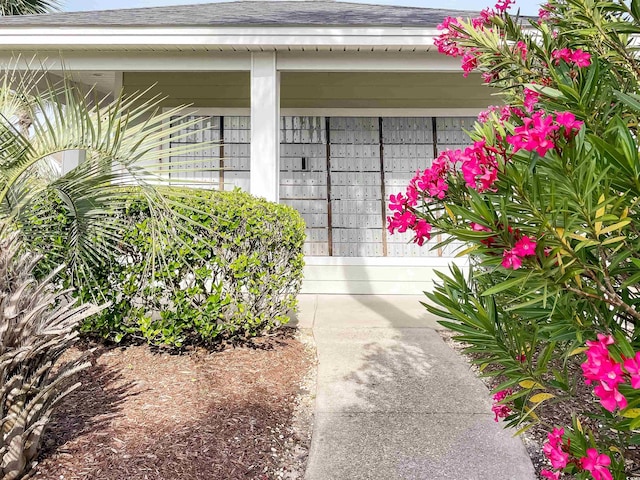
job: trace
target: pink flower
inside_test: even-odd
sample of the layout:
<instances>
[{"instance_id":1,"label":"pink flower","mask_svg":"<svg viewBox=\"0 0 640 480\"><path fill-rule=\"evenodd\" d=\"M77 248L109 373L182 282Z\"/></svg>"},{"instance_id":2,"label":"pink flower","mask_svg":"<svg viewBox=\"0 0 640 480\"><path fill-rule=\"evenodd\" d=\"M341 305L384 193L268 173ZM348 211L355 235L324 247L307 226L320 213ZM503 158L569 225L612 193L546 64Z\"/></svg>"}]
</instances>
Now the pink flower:
<instances>
[{"instance_id":1,"label":"pink flower","mask_svg":"<svg viewBox=\"0 0 640 480\"><path fill-rule=\"evenodd\" d=\"M483 111L478 114L477 121L481 123L487 123L488 119L489 121L489 116L491 112L490 110L486 110L484 111Z\"/></svg>"},{"instance_id":2,"label":"pink flower","mask_svg":"<svg viewBox=\"0 0 640 480\"><path fill-rule=\"evenodd\" d=\"M588 67L591 63L591 57L589 53L584 51L580 49L573 51L567 48L552 51L552 57L555 61L556 66L557 64L558 66L561 60L569 64L573 64L579 68Z\"/></svg>"},{"instance_id":3,"label":"pink flower","mask_svg":"<svg viewBox=\"0 0 640 480\"><path fill-rule=\"evenodd\" d=\"M522 60L526 60L527 52L528 51L526 43L522 41L518 41L515 46L515 51L520 54L520 56Z\"/></svg>"},{"instance_id":4,"label":"pink flower","mask_svg":"<svg viewBox=\"0 0 640 480\"><path fill-rule=\"evenodd\" d=\"M481 123L486 123L489 119L490 115L495 112L495 113L499 113L498 123L502 124L509 119L514 115L520 118L522 118L526 116L524 111L522 109L508 105L500 107L496 106L489 106L488 109L482 112L478 116L478 121Z\"/></svg>"},{"instance_id":5,"label":"pink flower","mask_svg":"<svg viewBox=\"0 0 640 480\"><path fill-rule=\"evenodd\" d=\"M495 72L483 72L481 75L482 78L484 83L490 83L497 78L497 76Z\"/></svg>"},{"instance_id":6,"label":"pink flower","mask_svg":"<svg viewBox=\"0 0 640 480\"><path fill-rule=\"evenodd\" d=\"M498 403L502 401L514 392L510 389L506 389L501 391L500 391L493 395L493 399L494 403L492 407L492 411L495 416L495 422L499 422L499 418L506 418L511 413L511 409L506 405Z\"/></svg>"},{"instance_id":7,"label":"pink flower","mask_svg":"<svg viewBox=\"0 0 640 480\"><path fill-rule=\"evenodd\" d=\"M478 231L491 232L491 229L487 227L477 223L471 221L470 226L473 231Z\"/></svg>"},{"instance_id":8,"label":"pink flower","mask_svg":"<svg viewBox=\"0 0 640 480\"><path fill-rule=\"evenodd\" d=\"M523 102L525 109L529 112L533 112L535 105L539 99L539 94L536 92L525 87L524 92L524 102Z\"/></svg>"},{"instance_id":9,"label":"pink flower","mask_svg":"<svg viewBox=\"0 0 640 480\"><path fill-rule=\"evenodd\" d=\"M495 6L495 8L498 12L503 13L507 10L510 9L511 5L515 3L515 0L498 0L498 1Z\"/></svg>"},{"instance_id":10,"label":"pink flower","mask_svg":"<svg viewBox=\"0 0 640 480\"><path fill-rule=\"evenodd\" d=\"M390 234L394 234L396 229L399 233L404 233L409 228L413 227L416 222L416 216L412 212L408 211L402 212L395 212L393 217L387 217L388 227L387 227Z\"/></svg>"},{"instance_id":11,"label":"pink flower","mask_svg":"<svg viewBox=\"0 0 640 480\"><path fill-rule=\"evenodd\" d=\"M551 57L555 60L555 65L559 65L560 61L563 60L567 63L573 62L572 61L572 52L571 50L567 48L562 48L564 49L556 50L552 51Z\"/></svg>"},{"instance_id":12,"label":"pink flower","mask_svg":"<svg viewBox=\"0 0 640 480\"><path fill-rule=\"evenodd\" d=\"M555 123L552 115L545 116L543 112L540 111L535 113L532 117L523 119L524 125L514 128L514 136L507 136L507 142L514 146L514 153L521 149L529 151L535 151L543 158L549 150L555 148L555 139L554 134L560 127Z\"/></svg>"},{"instance_id":13,"label":"pink flower","mask_svg":"<svg viewBox=\"0 0 640 480\"><path fill-rule=\"evenodd\" d=\"M446 180L446 176L449 169L449 157L445 154L441 154L433 163L431 167L422 172L418 171L410 183L411 187L415 188L418 192L422 192L431 198L443 199L448 189L448 184Z\"/></svg>"},{"instance_id":14,"label":"pink flower","mask_svg":"<svg viewBox=\"0 0 640 480\"><path fill-rule=\"evenodd\" d=\"M602 334L598 334L598 340L594 341L586 340L588 348L586 352L587 360L581 366L586 383L590 385L592 381L600 381L604 374L613 368L614 362L610 356L608 350L608 345L614 344L613 338Z\"/></svg>"},{"instance_id":15,"label":"pink flower","mask_svg":"<svg viewBox=\"0 0 640 480\"><path fill-rule=\"evenodd\" d=\"M536 241L528 236L524 236L519 240L517 241L512 251L516 255L522 257L533 256L535 255Z\"/></svg>"},{"instance_id":16,"label":"pink flower","mask_svg":"<svg viewBox=\"0 0 640 480\"><path fill-rule=\"evenodd\" d=\"M580 49L577 49L572 53L571 58L572 62L579 68L587 67L591 64L590 55L588 52L585 52Z\"/></svg>"},{"instance_id":17,"label":"pink flower","mask_svg":"<svg viewBox=\"0 0 640 480\"><path fill-rule=\"evenodd\" d=\"M485 25L491 23L491 19L496 16L496 12L491 9L487 7L480 12L480 18Z\"/></svg>"},{"instance_id":18,"label":"pink flower","mask_svg":"<svg viewBox=\"0 0 640 480\"><path fill-rule=\"evenodd\" d=\"M407 200L406 204L409 206L414 207L417 205L418 199L418 192L417 190L412 184L408 185L406 190Z\"/></svg>"},{"instance_id":19,"label":"pink flower","mask_svg":"<svg viewBox=\"0 0 640 480\"><path fill-rule=\"evenodd\" d=\"M513 393L514 392L510 389L506 389L499 391L493 395L492 399L496 402L500 402Z\"/></svg>"},{"instance_id":20,"label":"pink flower","mask_svg":"<svg viewBox=\"0 0 640 480\"><path fill-rule=\"evenodd\" d=\"M539 9L538 15L539 19L539 23L545 21L549 19L551 15L551 13L548 8L548 4Z\"/></svg>"},{"instance_id":21,"label":"pink flower","mask_svg":"<svg viewBox=\"0 0 640 480\"><path fill-rule=\"evenodd\" d=\"M583 469L589 471L595 480L612 480L612 476L607 467L610 465L611 461L609 457L605 454L598 454L596 449L591 448L586 450L587 456L580 459L580 464Z\"/></svg>"},{"instance_id":22,"label":"pink flower","mask_svg":"<svg viewBox=\"0 0 640 480\"><path fill-rule=\"evenodd\" d=\"M617 387L619 384L624 383L625 380L621 365L611 359L608 361L604 362L601 369L600 374L600 382L607 385L608 387L613 388Z\"/></svg>"},{"instance_id":23,"label":"pink flower","mask_svg":"<svg viewBox=\"0 0 640 480\"><path fill-rule=\"evenodd\" d=\"M424 244L425 240L429 240L431 237L430 233L432 226L423 219L419 218L413 228L415 233L414 242L421 246Z\"/></svg>"},{"instance_id":24,"label":"pink flower","mask_svg":"<svg viewBox=\"0 0 640 480\"><path fill-rule=\"evenodd\" d=\"M562 450L562 446L553 446L549 443L545 443L543 447L543 452L550 461L553 468L557 469L561 469L566 467L568 461L569 455Z\"/></svg>"},{"instance_id":25,"label":"pink flower","mask_svg":"<svg viewBox=\"0 0 640 480\"><path fill-rule=\"evenodd\" d=\"M561 472L558 471L554 472L547 470L542 470L540 473L542 477L544 477L551 480L559 480Z\"/></svg>"},{"instance_id":26,"label":"pink flower","mask_svg":"<svg viewBox=\"0 0 640 480\"><path fill-rule=\"evenodd\" d=\"M482 123L486 123L488 121L491 114L500 110L500 107L494 105L490 105L487 110L481 112L478 116L478 122Z\"/></svg>"},{"instance_id":27,"label":"pink flower","mask_svg":"<svg viewBox=\"0 0 640 480\"><path fill-rule=\"evenodd\" d=\"M607 347L615 343L614 337L610 335L606 335L599 333L597 335L597 341L586 341L586 344L591 347L597 347L603 348L608 351Z\"/></svg>"},{"instance_id":28,"label":"pink flower","mask_svg":"<svg viewBox=\"0 0 640 480\"><path fill-rule=\"evenodd\" d=\"M458 44L459 39L464 38L464 34L451 27L461 27L460 23L458 19L453 17L446 17L442 24L438 25L437 29L443 32L433 41L439 52L448 56L456 57L464 55L465 49Z\"/></svg>"},{"instance_id":29,"label":"pink flower","mask_svg":"<svg viewBox=\"0 0 640 480\"><path fill-rule=\"evenodd\" d=\"M560 428L554 427L555 428L551 431L553 432L548 433L548 441L554 445L554 446L558 444L558 443L562 443L564 434L565 434L564 428Z\"/></svg>"},{"instance_id":30,"label":"pink flower","mask_svg":"<svg viewBox=\"0 0 640 480\"><path fill-rule=\"evenodd\" d=\"M459 154L458 159L462 161L461 171L467 186L481 193L491 189L497 178L497 169L498 165L495 156L486 146L485 141L478 141L472 146L466 148L464 152Z\"/></svg>"},{"instance_id":31,"label":"pink flower","mask_svg":"<svg viewBox=\"0 0 640 480\"><path fill-rule=\"evenodd\" d=\"M598 341L593 341L587 340L588 351L586 351L587 361L581 364L586 384L591 384L591 382L600 380L606 372L612 369L615 362L611 359L608 350L608 346L614 343L613 337L598 334Z\"/></svg>"},{"instance_id":32,"label":"pink flower","mask_svg":"<svg viewBox=\"0 0 640 480\"><path fill-rule=\"evenodd\" d=\"M613 412L618 406L622 411L627 405L627 399L618 391L617 386L613 386L601 380L600 385L599 385L594 388L594 394L600 398L601 405L608 411Z\"/></svg>"},{"instance_id":33,"label":"pink flower","mask_svg":"<svg viewBox=\"0 0 640 480\"><path fill-rule=\"evenodd\" d=\"M408 199L404 197L402 193L398 193L397 195L390 195L389 208L391 210L403 211L406 207Z\"/></svg>"},{"instance_id":34,"label":"pink flower","mask_svg":"<svg viewBox=\"0 0 640 480\"><path fill-rule=\"evenodd\" d=\"M449 171L451 167L451 163L455 162L455 158L450 150L447 150L440 153L436 159L432 161L432 165L431 168L434 174L441 176L445 174Z\"/></svg>"},{"instance_id":35,"label":"pink flower","mask_svg":"<svg viewBox=\"0 0 640 480\"><path fill-rule=\"evenodd\" d=\"M574 114L570 112L556 112L556 117L555 121L559 126L564 128L564 132L565 138L569 139L570 137L575 135L583 126L583 122L576 119Z\"/></svg>"},{"instance_id":36,"label":"pink flower","mask_svg":"<svg viewBox=\"0 0 640 480\"><path fill-rule=\"evenodd\" d=\"M519 269L522 264L522 258L520 257L511 250L504 250L503 255L503 260L501 263L502 266L507 269L511 268L515 270Z\"/></svg>"},{"instance_id":37,"label":"pink flower","mask_svg":"<svg viewBox=\"0 0 640 480\"><path fill-rule=\"evenodd\" d=\"M625 382L624 372L622 370L622 366L611 357L608 350L608 346L613 344L614 340L612 336L606 336L602 334L598 334L598 341L587 341L588 350L586 352L587 360L581 366L586 383L589 384L594 381L599 383L594 389L594 394L600 398L600 402L603 407L612 413L617 407L623 410L627 405L627 399L618 391L618 385Z\"/></svg>"},{"instance_id":38,"label":"pink flower","mask_svg":"<svg viewBox=\"0 0 640 480\"><path fill-rule=\"evenodd\" d=\"M548 433L547 440L543 446L543 452L550 461L554 469L561 469L567 466L569 455L563 449L563 443L564 429L554 428L552 432Z\"/></svg>"},{"instance_id":39,"label":"pink flower","mask_svg":"<svg viewBox=\"0 0 640 480\"><path fill-rule=\"evenodd\" d=\"M469 73L473 71L477 66L478 54L476 49L469 49L463 54L462 61L462 68L464 71L463 77L468 77Z\"/></svg>"},{"instance_id":40,"label":"pink flower","mask_svg":"<svg viewBox=\"0 0 640 480\"><path fill-rule=\"evenodd\" d=\"M640 389L640 352L636 352L635 358L629 358L624 361L624 367L627 372L631 377L631 384L634 389Z\"/></svg>"}]
</instances>

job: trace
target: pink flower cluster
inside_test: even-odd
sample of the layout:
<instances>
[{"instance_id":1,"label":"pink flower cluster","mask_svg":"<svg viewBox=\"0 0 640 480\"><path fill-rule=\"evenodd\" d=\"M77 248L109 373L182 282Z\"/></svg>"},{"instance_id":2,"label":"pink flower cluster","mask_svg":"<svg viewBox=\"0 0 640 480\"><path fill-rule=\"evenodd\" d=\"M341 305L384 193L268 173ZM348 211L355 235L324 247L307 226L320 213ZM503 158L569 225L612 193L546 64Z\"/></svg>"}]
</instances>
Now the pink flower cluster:
<instances>
[{"instance_id":1,"label":"pink flower cluster","mask_svg":"<svg viewBox=\"0 0 640 480\"><path fill-rule=\"evenodd\" d=\"M495 149L487 146L485 141L479 141L464 150L449 150L442 152L429 169L418 171L408 186L405 193L390 195L389 202L389 209L394 212L392 216L387 216L387 229L392 234L396 232L402 233L412 229L416 235L413 241L421 246L430 238L431 225L416 216L415 211L419 198L429 201L436 199L441 200L445 198L448 187L447 176L455 164L459 164L467 186L480 192L491 190L498 173L498 165L495 155Z\"/></svg>"},{"instance_id":2,"label":"pink flower cluster","mask_svg":"<svg viewBox=\"0 0 640 480\"><path fill-rule=\"evenodd\" d=\"M584 51L580 49L573 50L565 48L552 51L552 57L555 61L555 65L559 65L560 61L562 60L570 65L572 64L579 68L588 67L591 63L591 57L589 53Z\"/></svg>"},{"instance_id":3,"label":"pink flower cluster","mask_svg":"<svg viewBox=\"0 0 640 480\"><path fill-rule=\"evenodd\" d=\"M511 5L515 4L515 0L498 0L498 1L495 6L496 11L503 13L509 9L510 9Z\"/></svg>"},{"instance_id":4,"label":"pink flower cluster","mask_svg":"<svg viewBox=\"0 0 640 480\"><path fill-rule=\"evenodd\" d=\"M459 57L464 55L465 49L459 45L459 40L467 38L467 36L458 30L461 26L459 19L452 17L446 17L442 24L438 25L436 28L442 32L434 41L434 43L438 49L439 53L453 57Z\"/></svg>"},{"instance_id":5,"label":"pink flower cluster","mask_svg":"<svg viewBox=\"0 0 640 480\"><path fill-rule=\"evenodd\" d=\"M467 78L470 73L477 68L479 53L477 49L471 48L465 51L462 58L462 68L464 72L463 77Z\"/></svg>"},{"instance_id":6,"label":"pink flower cluster","mask_svg":"<svg viewBox=\"0 0 640 480\"><path fill-rule=\"evenodd\" d=\"M554 428L552 432L548 434L547 440L543 446L543 453L549 460L552 466L555 471L545 470L541 470L541 475L546 478L552 480L559 480L562 471L569 463L573 463L583 470L589 471L595 480L612 480L611 474L608 468L611 462L610 457L605 454L599 454L596 449L591 448L586 450L586 456L579 459L579 462L575 457L571 459L569 454L570 440L564 441L564 437L565 432L563 428Z\"/></svg>"},{"instance_id":7,"label":"pink flower cluster","mask_svg":"<svg viewBox=\"0 0 640 480\"><path fill-rule=\"evenodd\" d=\"M623 363L618 363L609 353L608 346L614 344L614 340L612 336L597 334L598 341L587 341L588 350L586 352L587 360L581 365L586 383L590 385L595 381L594 393L600 400L601 405L608 411L612 412L617 408L624 409L627 405L627 400L618 390L619 385L626 382L627 378L630 379L632 388L640 390L640 352L636 353L635 357L623 359Z\"/></svg>"},{"instance_id":8,"label":"pink flower cluster","mask_svg":"<svg viewBox=\"0 0 640 480\"><path fill-rule=\"evenodd\" d=\"M512 249L508 250L505 249L503 253L503 260L501 264L504 268L518 270L522 265L523 259L530 256L535 256L535 251L537 243L534 239L525 235L517 241Z\"/></svg>"},{"instance_id":9,"label":"pink flower cluster","mask_svg":"<svg viewBox=\"0 0 640 480\"><path fill-rule=\"evenodd\" d=\"M459 18L448 17L436 28L442 32L434 41L439 52L448 56L457 57L462 57L462 67L465 77L477 67L479 52L476 48L466 48L460 45L460 40L465 40L470 37L461 31L462 27ZM516 0L498 0L493 9L486 9L482 10L479 17L471 19L471 24L474 29L481 30L490 25L493 17L508 10ZM517 46L523 58L526 56L526 44L522 50L522 41Z\"/></svg>"},{"instance_id":10,"label":"pink flower cluster","mask_svg":"<svg viewBox=\"0 0 640 480\"><path fill-rule=\"evenodd\" d=\"M474 142L473 146L468 147L463 151L457 149L454 153L456 161L461 162L461 170L467 187L476 190L481 193L487 191L491 191L493 185L497 179L498 171L498 164L495 153L495 149L487 146L485 140Z\"/></svg>"},{"instance_id":11,"label":"pink flower cluster","mask_svg":"<svg viewBox=\"0 0 640 480\"><path fill-rule=\"evenodd\" d=\"M540 97L539 93L525 87L524 92L524 99L523 104L525 108L529 113L533 112L535 106L538 102Z\"/></svg>"},{"instance_id":12,"label":"pink flower cluster","mask_svg":"<svg viewBox=\"0 0 640 480\"><path fill-rule=\"evenodd\" d=\"M539 23L541 23L545 21L548 21L551 17L551 13L556 8L548 3L547 3L540 8L538 14L539 19Z\"/></svg>"},{"instance_id":13,"label":"pink flower cluster","mask_svg":"<svg viewBox=\"0 0 640 480\"><path fill-rule=\"evenodd\" d=\"M554 469L562 469L566 467L569 459L569 455L567 452L569 445L564 443L563 437L565 433L563 428L554 428L552 432L548 434L547 441L543 446L543 454L549 459L551 464Z\"/></svg>"},{"instance_id":14,"label":"pink flower cluster","mask_svg":"<svg viewBox=\"0 0 640 480\"><path fill-rule=\"evenodd\" d=\"M518 41L515 46L514 49L515 53L519 54L519 55L523 61L527 59L526 58L528 50L526 43L522 41Z\"/></svg>"},{"instance_id":15,"label":"pink flower cluster","mask_svg":"<svg viewBox=\"0 0 640 480\"><path fill-rule=\"evenodd\" d=\"M570 112L555 113L555 119L552 114L547 115L542 111L538 111L531 116L523 118L523 125L516 127L512 136L507 136L507 142L514 147L514 153L522 149L531 152L536 151L540 156L544 157L548 151L555 148L558 138L557 132L562 128L566 139L569 139L576 135L582 126L583 122L576 120L575 116Z\"/></svg>"},{"instance_id":16,"label":"pink flower cluster","mask_svg":"<svg viewBox=\"0 0 640 480\"><path fill-rule=\"evenodd\" d=\"M521 108L507 105L503 106L491 106L486 110L482 112L478 115L478 121L481 123L488 123L491 113L495 113L499 115L498 118L498 123L503 124L514 116L521 118L525 117L525 112Z\"/></svg>"},{"instance_id":17,"label":"pink flower cluster","mask_svg":"<svg viewBox=\"0 0 640 480\"><path fill-rule=\"evenodd\" d=\"M506 389L500 391L493 395L493 399L494 403L491 409L495 416L495 422L499 422L499 418L505 418L511 414L512 411L507 405L499 403L514 392L510 389Z\"/></svg>"},{"instance_id":18,"label":"pink flower cluster","mask_svg":"<svg viewBox=\"0 0 640 480\"><path fill-rule=\"evenodd\" d=\"M434 199L442 200L445 196L448 189L446 177L450 168L450 162L447 154L442 154L433 163L431 167L422 172L418 171L407 188L405 194L399 193L395 195L390 195L389 209L395 212L392 216L387 217L387 229L392 235L397 231L402 234L409 229L415 233L414 242L421 246L431 237L432 226L425 220L416 216L414 208L418 202L419 197L427 200Z\"/></svg>"}]
</instances>

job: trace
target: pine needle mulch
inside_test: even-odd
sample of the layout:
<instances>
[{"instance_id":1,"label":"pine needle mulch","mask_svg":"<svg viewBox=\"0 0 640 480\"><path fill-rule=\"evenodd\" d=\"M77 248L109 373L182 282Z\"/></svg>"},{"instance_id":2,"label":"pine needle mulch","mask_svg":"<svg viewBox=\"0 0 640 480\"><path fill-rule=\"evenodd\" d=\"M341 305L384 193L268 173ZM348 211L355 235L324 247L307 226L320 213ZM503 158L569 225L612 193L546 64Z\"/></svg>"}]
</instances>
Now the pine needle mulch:
<instances>
[{"instance_id":1,"label":"pine needle mulch","mask_svg":"<svg viewBox=\"0 0 640 480\"><path fill-rule=\"evenodd\" d=\"M47 432L35 478L63 480L89 479L112 480L136 479L163 480L268 479L282 477L282 463L287 457L285 450L298 440L291 425L294 406L302 382L311 365L309 353L301 343L289 334L255 341L251 347L227 348L221 352L194 351L180 356L153 352L146 346L130 346L123 348L100 349L92 354L93 367L79 375L82 386L62 402Z\"/></svg>"}]
</instances>

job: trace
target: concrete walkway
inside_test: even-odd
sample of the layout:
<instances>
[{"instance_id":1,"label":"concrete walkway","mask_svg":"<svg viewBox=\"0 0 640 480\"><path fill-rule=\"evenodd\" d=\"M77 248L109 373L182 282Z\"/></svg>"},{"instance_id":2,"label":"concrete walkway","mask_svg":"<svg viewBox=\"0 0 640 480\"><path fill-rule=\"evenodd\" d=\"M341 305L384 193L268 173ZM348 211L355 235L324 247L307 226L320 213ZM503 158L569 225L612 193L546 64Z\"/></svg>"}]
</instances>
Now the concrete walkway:
<instances>
[{"instance_id":1,"label":"concrete walkway","mask_svg":"<svg viewBox=\"0 0 640 480\"><path fill-rule=\"evenodd\" d=\"M332 296L302 295L300 301L299 326L312 328L317 345L319 364L314 428L306 480L412 479L429 480L447 479L464 480L527 480L535 478L533 467L521 441L493 421L489 392L470 370L463 360L442 341L437 331L440 327L419 303L425 297L403 296Z\"/></svg>"}]
</instances>

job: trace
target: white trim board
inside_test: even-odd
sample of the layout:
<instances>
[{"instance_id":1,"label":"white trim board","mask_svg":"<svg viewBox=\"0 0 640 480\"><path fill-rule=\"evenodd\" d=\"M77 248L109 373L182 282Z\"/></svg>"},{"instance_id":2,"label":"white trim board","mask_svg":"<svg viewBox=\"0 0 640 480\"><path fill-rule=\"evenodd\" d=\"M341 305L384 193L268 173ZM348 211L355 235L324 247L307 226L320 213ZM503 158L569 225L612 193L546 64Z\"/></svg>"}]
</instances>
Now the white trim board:
<instances>
[{"instance_id":1,"label":"white trim board","mask_svg":"<svg viewBox=\"0 0 640 480\"><path fill-rule=\"evenodd\" d=\"M201 46L186 46L184 51L177 51L177 45L168 45L154 49L148 46L134 45L126 51L115 51L112 45L105 45L98 51L84 49L80 46L72 46L45 44L34 46L15 44L4 41L0 32L0 63L13 65L17 68L26 69L30 63L35 66L41 63L51 70L87 70L144 72L149 71L248 71L252 68L250 51L211 51ZM460 61L436 53L421 51L310 51L298 52L288 51L289 46L285 46L283 51L277 51L277 67L278 71L308 72L312 71L327 72L460 72Z\"/></svg>"},{"instance_id":2,"label":"white trim board","mask_svg":"<svg viewBox=\"0 0 640 480\"><path fill-rule=\"evenodd\" d=\"M481 111L481 109L473 108L440 108L430 109L376 108L280 108L280 116L313 116L336 117L466 117L477 116ZM241 108L189 107L184 109L182 113L190 115L217 116L250 116L250 108ZM171 108L164 108L165 112Z\"/></svg>"},{"instance_id":3,"label":"white trim board","mask_svg":"<svg viewBox=\"0 0 640 480\"><path fill-rule=\"evenodd\" d=\"M61 47L80 46L86 49L108 46L113 47L197 45L202 46L241 46L271 48L278 46L384 46L429 47L433 46L433 41L440 33L436 28L377 27L209 27L205 28L179 27L43 27L25 26L25 27L5 27L0 30L0 46L5 49L15 46L54 46Z\"/></svg>"},{"instance_id":4,"label":"white trim board","mask_svg":"<svg viewBox=\"0 0 640 480\"><path fill-rule=\"evenodd\" d=\"M440 268L455 264L461 267L469 267L469 261L467 257L340 257L318 256L305 256L305 264L308 266L393 266L404 267L408 266Z\"/></svg>"}]
</instances>

